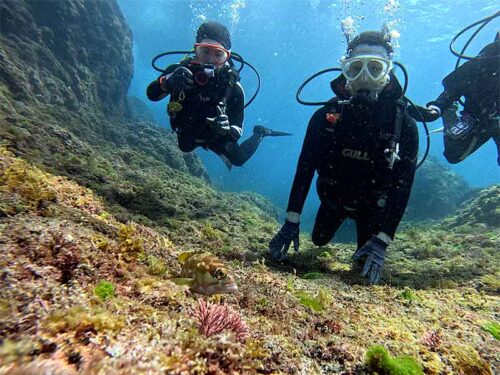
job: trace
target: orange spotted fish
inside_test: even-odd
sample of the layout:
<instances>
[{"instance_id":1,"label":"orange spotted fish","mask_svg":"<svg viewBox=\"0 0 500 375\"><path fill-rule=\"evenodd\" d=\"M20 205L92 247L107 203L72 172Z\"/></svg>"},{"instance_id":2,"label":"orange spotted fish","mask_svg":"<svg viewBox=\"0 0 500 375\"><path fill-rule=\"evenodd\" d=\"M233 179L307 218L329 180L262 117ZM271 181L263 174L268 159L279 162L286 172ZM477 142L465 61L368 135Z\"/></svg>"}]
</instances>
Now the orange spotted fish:
<instances>
[{"instance_id":1,"label":"orange spotted fish","mask_svg":"<svg viewBox=\"0 0 500 375\"><path fill-rule=\"evenodd\" d=\"M179 278L170 279L175 283L182 285L188 285L190 290L197 293L208 295L231 293L235 292L238 288L234 279L230 274L226 266L216 257L212 254L207 252L187 252L179 255L178 260L182 266L181 274Z\"/></svg>"}]
</instances>

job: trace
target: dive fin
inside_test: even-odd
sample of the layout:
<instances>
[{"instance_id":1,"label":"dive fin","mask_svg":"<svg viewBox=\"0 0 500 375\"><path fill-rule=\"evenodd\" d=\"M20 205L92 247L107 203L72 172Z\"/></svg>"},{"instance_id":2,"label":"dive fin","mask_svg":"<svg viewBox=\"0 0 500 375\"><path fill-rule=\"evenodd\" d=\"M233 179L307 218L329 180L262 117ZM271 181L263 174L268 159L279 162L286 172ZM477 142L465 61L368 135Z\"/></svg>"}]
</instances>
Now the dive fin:
<instances>
[{"instance_id":1,"label":"dive fin","mask_svg":"<svg viewBox=\"0 0 500 375\"><path fill-rule=\"evenodd\" d=\"M292 134L287 132L277 131L267 128L261 125L256 125L255 127L254 125L253 133L259 135L263 137L270 136L291 136Z\"/></svg>"},{"instance_id":2,"label":"dive fin","mask_svg":"<svg viewBox=\"0 0 500 375\"><path fill-rule=\"evenodd\" d=\"M294 134L291 133L280 131L271 130L271 134L268 135L271 136L290 136Z\"/></svg>"}]
</instances>

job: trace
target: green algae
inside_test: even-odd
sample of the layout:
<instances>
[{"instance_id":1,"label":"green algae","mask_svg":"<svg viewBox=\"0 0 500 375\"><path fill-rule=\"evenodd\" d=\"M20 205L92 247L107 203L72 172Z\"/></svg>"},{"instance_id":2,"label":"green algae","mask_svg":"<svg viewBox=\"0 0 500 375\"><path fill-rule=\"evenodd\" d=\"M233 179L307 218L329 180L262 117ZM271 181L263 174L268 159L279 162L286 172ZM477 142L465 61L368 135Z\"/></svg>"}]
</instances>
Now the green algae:
<instances>
[{"instance_id":1,"label":"green algae","mask_svg":"<svg viewBox=\"0 0 500 375\"><path fill-rule=\"evenodd\" d=\"M375 345L369 348L365 356L365 365L368 369L381 375L423 375L424 373L422 367L417 363L415 359L409 356L404 356L392 357L389 353L387 349L380 345Z\"/></svg>"},{"instance_id":2,"label":"green algae","mask_svg":"<svg viewBox=\"0 0 500 375\"><path fill-rule=\"evenodd\" d=\"M307 273L302 275L301 277L302 279L311 280L321 279L326 277L323 273L319 272L309 272Z\"/></svg>"},{"instance_id":3,"label":"green algae","mask_svg":"<svg viewBox=\"0 0 500 375\"><path fill-rule=\"evenodd\" d=\"M5 339L0 344L0 357L2 365L7 365L11 363L17 362L21 362L21 359L27 357L34 352L37 346L32 340L27 340L16 341Z\"/></svg>"},{"instance_id":4,"label":"green algae","mask_svg":"<svg viewBox=\"0 0 500 375\"><path fill-rule=\"evenodd\" d=\"M121 330L124 327L125 321L123 317L102 308L89 308L82 306L75 306L68 309L60 309L53 312L45 319L44 326L49 332L59 333L75 331L79 329L87 329L88 326L98 331L107 332L112 332Z\"/></svg>"},{"instance_id":5,"label":"green algae","mask_svg":"<svg viewBox=\"0 0 500 375\"><path fill-rule=\"evenodd\" d=\"M164 261L155 256L151 255L148 255L146 259L146 263L148 267L150 274L157 276L163 276L167 273L168 269L168 268Z\"/></svg>"},{"instance_id":6,"label":"green algae","mask_svg":"<svg viewBox=\"0 0 500 375\"><path fill-rule=\"evenodd\" d=\"M115 296L115 288L113 284L112 283L105 280L101 280L95 287L94 290L94 294L98 297L103 301L104 301Z\"/></svg>"},{"instance_id":7,"label":"green algae","mask_svg":"<svg viewBox=\"0 0 500 375\"><path fill-rule=\"evenodd\" d=\"M304 306L312 310L312 311L319 312L324 310L324 307L319 298L312 296L306 292L298 292L296 295L299 300L299 303Z\"/></svg>"},{"instance_id":8,"label":"green algae","mask_svg":"<svg viewBox=\"0 0 500 375\"><path fill-rule=\"evenodd\" d=\"M405 288L399 295L400 297L409 302L414 301L418 298L417 297L413 291L413 290L409 288Z\"/></svg>"},{"instance_id":9,"label":"green algae","mask_svg":"<svg viewBox=\"0 0 500 375\"><path fill-rule=\"evenodd\" d=\"M491 334L495 339L500 340L500 324L499 324L496 322L489 322L487 323L482 325L481 328L483 330Z\"/></svg>"},{"instance_id":10,"label":"green algae","mask_svg":"<svg viewBox=\"0 0 500 375\"><path fill-rule=\"evenodd\" d=\"M469 345L464 345L460 346L453 346L451 350L453 357L453 361L454 367L460 374L469 375L492 375L493 373L489 365L478 353L474 348Z\"/></svg>"}]
</instances>

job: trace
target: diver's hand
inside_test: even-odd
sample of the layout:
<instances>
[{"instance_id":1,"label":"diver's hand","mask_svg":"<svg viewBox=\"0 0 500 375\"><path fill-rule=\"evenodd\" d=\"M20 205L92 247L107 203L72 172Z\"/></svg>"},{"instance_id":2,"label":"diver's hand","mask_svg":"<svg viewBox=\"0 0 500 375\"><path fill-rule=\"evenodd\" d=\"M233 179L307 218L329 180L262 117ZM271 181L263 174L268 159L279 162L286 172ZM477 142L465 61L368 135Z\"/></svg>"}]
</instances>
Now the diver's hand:
<instances>
[{"instance_id":1,"label":"diver's hand","mask_svg":"<svg viewBox=\"0 0 500 375\"><path fill-rule=\"evenodd\" d=\"M363 265L361 275L367 278L370 284L375 284L379 282L384 262L386 249L388 244L376 236L373 235L367 243L355 252L352 258L354 262L360 265Z\"/></svg>"},{"instance_id":2,"label":"diver's hand","mask_svg":"<svg viewBox=\"0 0 500 375\"><path fill-rule=\"evenodd\" d=\"M431 122L437 120L441 116L441 112L438 106L427 104L426 108L425 107L408 103L407 106L407 111L410 116L415 120L421 122L425 121L426 122Z\"/></svg>"},{"instance_id":3,"label":"diver's hand","mask_svg":"<svg viewBox=\"0 0 500 375\"><path fill-rule=\"evenodd\" d=\"M181 66L172 71L174 72L169 75L159 77L160 86L163 91L171 93L175 91L189 90L194 88L193 74L188 68Z\"/></svg>"},{"instance_id":4,"label":"diver's hand","mask_svg":"<svg viewBox=\"0 0 500 375\"><path fill-rule=\"evenodd\" d=\"M228 117L224 112L221 106L217 106L217 116L211 118L207 118L206 120L210 127L212 131L218 135L225 135L230 133L231 129Z\"/></svg>"},{"instance_id":5,"label":"diver's hand","mask_svg":"<svg viewBox=\"0 0 500 375\"><path fill-rule=\"evenodd\" d=\"M430 118L426 121L434 121L438 119L441 115L441 111L438 106L432 105L428 105L426 108L428 118Z\"/></svg>"},{"instance_id":6,"label":"diver's hand","mask_svg":"<svg viewBox=\"0 0 500 375\"><path fill-rule=\"evenodd\" d=\"M295 252L299 252L299 223L295 223L285 220L285 223L280 230L269 243L269 249L271 253L272 258L278 260L282 260L285 256L288 251L290 246L293 240Z\"/></svg>"}]
</instances>

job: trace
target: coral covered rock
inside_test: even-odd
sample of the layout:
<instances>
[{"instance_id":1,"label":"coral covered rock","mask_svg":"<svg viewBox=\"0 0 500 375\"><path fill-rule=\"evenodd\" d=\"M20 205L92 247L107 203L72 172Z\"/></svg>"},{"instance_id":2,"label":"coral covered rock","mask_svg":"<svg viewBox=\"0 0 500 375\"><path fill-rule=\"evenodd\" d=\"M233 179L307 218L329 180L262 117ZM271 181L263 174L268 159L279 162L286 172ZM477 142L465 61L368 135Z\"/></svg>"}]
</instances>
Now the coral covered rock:
<instances>
[{"instance_id":1,"label":"coral covered rock","mask_svg":"<svg viewBox=\"0 0 500 375\"><path fill-rule=\"evenodd\" d=\"M446 219L445 223L447 226L454 227L461 225L484 224L496 228L500 228L500 185L495 185L479 192L476 196L464 203L453 217Z\"/></svg>"},{"instance_id":2,"label":"coral covered rock","mask_svg":"<svg viewBox=\"0 0 500 375\"><path fill-rule=\"evenodd\" d=\"M0 5L2 17L0 40L3 55L0 61L0 79L14 100L20 100L31 105L56 105L72 111L76 110L101 111L110 115L118 115L124 112L126 94L133 73L132 56L132 37L131 32L116 2L112 1L98 2L86 2L82 0L72 0L61 2L51 2L49 7L44 1L25 1L5 0Z\"/></svg>"},{"instance_id":3,"label":"coral covered rock","mask_svg":"<svg viewBox=\"0 0 500 375\"><path fill-rule=\"evenodd\" d=\"M406 218L408 220L440 219L455 212L456 208L470 195L470 188L464 179L456 174L433 158L429 158L416 173L411 195L409 200Z\"/></svg>"}]
</instances>

